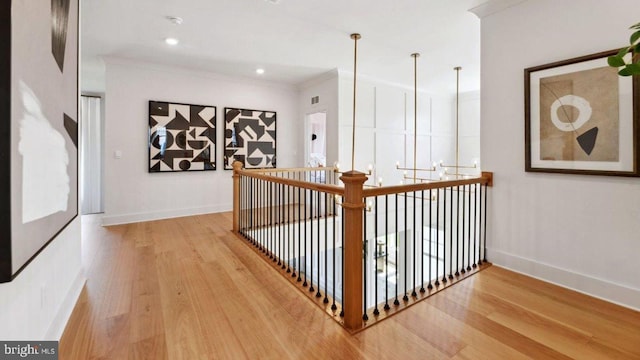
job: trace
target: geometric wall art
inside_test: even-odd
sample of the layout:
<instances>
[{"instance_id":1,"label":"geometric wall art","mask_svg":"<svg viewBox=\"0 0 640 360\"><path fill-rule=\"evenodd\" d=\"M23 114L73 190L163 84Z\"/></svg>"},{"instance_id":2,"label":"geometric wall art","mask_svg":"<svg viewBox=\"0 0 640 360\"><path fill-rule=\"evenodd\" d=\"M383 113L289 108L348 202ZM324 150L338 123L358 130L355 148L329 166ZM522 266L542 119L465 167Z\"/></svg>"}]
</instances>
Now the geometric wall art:
<instances>
[{"instance_id":1,"label":"geometric wall art","mask_svg":"<svg viewBox=\"0 0 640 360\"><path fill-rule=\"evenodd\" d=\"M608 55L615 55L618 51L610 51L525 69L525 170L532 172L545 172L599 175L640 176L640 151L638 145L640 122L638 77L620 77L616 69L607 65Z\"/></svg>"},{"instance_id":2,"label":"geometric wall art","mask_svg":"<svg viewBox=\"0 0 640 360\"><path fill-rule=\"evenodd\" d=\"M0 282L11 281L49 244L71 223L78 213L78 45L78 0L22 1L24 0L1 1L0 10L0 36L8 41L0 42L0 119L0 193L0 275Z\"/></svg>"},{"instance_id":3,"label":"geometric wall art","mask_svg":"<svg viewBox=\"0 0 640 360\"><path fill-rule=\"evenodd\" d=\"M276 112L233 108L226 107L225 109L225 148L224 159L225 169L230 170L234 161L239 161L243 163L245 168L249 169L254 168L276 168Z\"/></svg>"},{"instance_id":4,"label":"geometric wall art","mask_svg":"<svg viewBox=\"0 0 640 360\"><path fill-rule=\"evenodd\" d=\"M149 172L168 172L216 170L216 106L210 106L174 103L155 101L149 101Z\"/></svg>"}]
</instances>

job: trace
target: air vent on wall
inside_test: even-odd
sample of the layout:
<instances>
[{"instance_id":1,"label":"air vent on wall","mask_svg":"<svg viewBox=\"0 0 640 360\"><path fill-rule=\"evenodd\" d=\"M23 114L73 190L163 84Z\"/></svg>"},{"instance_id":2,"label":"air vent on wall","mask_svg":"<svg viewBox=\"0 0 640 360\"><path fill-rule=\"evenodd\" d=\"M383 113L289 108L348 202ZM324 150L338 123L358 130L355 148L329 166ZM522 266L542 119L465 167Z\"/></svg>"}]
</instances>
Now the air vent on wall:
<instances>
[{"instance_id":1,"label":"air vent on wall","mask_svg":"<svg viewBox=\"0 0 640 360\"><path fill-rule=\"evenodd\" d=\"M311 98L311 104L315 104L319 103L319 96L315 96Z\"/></svg>"}]
</instances>

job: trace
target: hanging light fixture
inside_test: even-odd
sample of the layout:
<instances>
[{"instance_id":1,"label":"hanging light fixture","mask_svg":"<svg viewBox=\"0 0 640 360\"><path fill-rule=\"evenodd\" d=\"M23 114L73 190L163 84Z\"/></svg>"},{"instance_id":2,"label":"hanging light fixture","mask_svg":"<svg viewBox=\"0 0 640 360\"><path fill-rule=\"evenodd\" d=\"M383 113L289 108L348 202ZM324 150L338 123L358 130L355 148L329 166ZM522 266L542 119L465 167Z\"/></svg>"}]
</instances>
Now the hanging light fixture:
<instances>
[{"instance_id":1,"label":"hanging light fixture","mask_svg":"<svg viewBox=\"0 0 640 360\"><path fill-rule=\"evenodd\" d=\"M353 107L352 130L352 139L351 162L351 171L355 171L355 159L356 119L356 106L357 84L357 42L362 36L358 33L351 33L350 38L354 40L354 68L353 75L354 79L353 90ZM373 169L373 165L369 164L366 174L371 176ZM340 173L340 166L337 162L334 164L335 172Z\"/></svg>"},{"instance_id":2,"label":"hanging light fixture","mask_svg":"<svg viewBox=\"0 0 640 360\"><path fill-rule=\"evenodd\" d=\"M421 182L427 182L432 180L425 178L420 178L416 175L418 171L424 172L423 171L429 172L436 171L436 166L435 162L430 168L418 168L417 165L417 98L417 58L421 55L418 53L414 53L410 55L414 60L414 139L413 146L414 144L413 155L413 168L404 167L400 167L399 162L396 162L396 169L404 171L403 178L405 180L413 180L414 183ZM412 171L413 176L407 176L407 171Z\"/></svg>"},{"instance_id":3,"label":"hanging light fixture","mask_svg":"<svg viewBox=\"0 0 640 360\"><path fill-rule=\"evenodd\" d=\"M455 176L456 178L461 177L469 177L474 176L470 174L460 173L460 169L477 169L477 162L474 161L474 165L460 165L459 162L459 84L460 72L462 69L462 67L458 66L453 68L456 72L456 124L455 147L456 150L455 155L455 165L447 165L441 160L439 166L444 169L442 175L446 176L449 175ZM449 169L454 169L454 171L450 173Z\"/></svg>"}]
</instances>

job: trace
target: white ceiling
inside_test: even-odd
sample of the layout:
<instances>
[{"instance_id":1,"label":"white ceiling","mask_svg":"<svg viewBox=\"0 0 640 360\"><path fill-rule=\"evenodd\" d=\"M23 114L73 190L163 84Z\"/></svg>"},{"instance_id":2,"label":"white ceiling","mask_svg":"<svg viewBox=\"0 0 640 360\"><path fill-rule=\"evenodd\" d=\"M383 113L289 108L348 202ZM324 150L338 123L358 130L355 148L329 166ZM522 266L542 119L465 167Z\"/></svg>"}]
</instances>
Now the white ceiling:
<instances>
[{"instance_id":1,"label":"white ceiling","mask_svg":"<svg viewBox=\"0 0 640 360\"><path fill-rule=\"evenodd\" d=\"M353 32L361 32L362 38L358 43L358 74L400 84L413 86L413 62L410 53L421 52L418 62L418 82L420 88L436 93L455 92L455 66L462 66L461 92L479 89L480 20L469 11L475 0L281 0L278 5L265 0L82 0L82 62L83 90L103 91L104 71L100 56L120 57L203 70L234 76L257 77L255 69L262 66L267 72L260 79L291 84L298 84L336 68L348 71L353 70L353 42L348 35ZM180 39L179 45L172 47L163 43L166 36ZM184 19L183 25L173 25L166 16L178 16Z\"/></svg>"}]
</instances>

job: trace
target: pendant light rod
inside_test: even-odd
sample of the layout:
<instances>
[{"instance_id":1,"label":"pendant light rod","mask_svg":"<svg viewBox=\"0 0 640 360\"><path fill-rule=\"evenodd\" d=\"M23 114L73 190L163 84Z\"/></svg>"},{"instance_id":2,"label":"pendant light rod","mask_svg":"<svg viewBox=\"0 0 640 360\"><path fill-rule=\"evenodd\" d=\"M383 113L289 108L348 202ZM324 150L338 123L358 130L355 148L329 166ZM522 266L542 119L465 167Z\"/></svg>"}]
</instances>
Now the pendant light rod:
<instances>
[{"instance_id":1,"label":"pendant light rod","mask_svg":"<svg viewBox=\"0 0 640 360\"><path fill-rule=\"evenodd\" d=\"M414 58L414 143L413 166L413 174L414 182L416 182L417 176L417 58L421 55L418 53L414 53L410 55Z\"/></svg>"},{"instance_id":2,"label":"pendant light rod","mask_svg":"<svg viewBox=\"0 0 640 360\"><path fill-rule=\"evenodd\" d=\"M351 169L353 171L355 171L355 143L356 135L355 137L356 127L356 88L357 80L356 82L357 72L357 42L361 37L361 35L357 33L354 33L349 36L354 40L354 64L353 79L354 83L353 86L353 111L352 134L352 140Z\"/></svg>"},{"instance_id":3,"label":"pendant light rod","mask_svg":"<svg viewBox=\"0 0 640 360\"><path fill-rule=\"evenodd\" d=\"M459 79L461 67L459 66L458 66L453 69L456 71L456 158L455 162L456 168L459 168Z\"/></svg>"}]
</instances>

